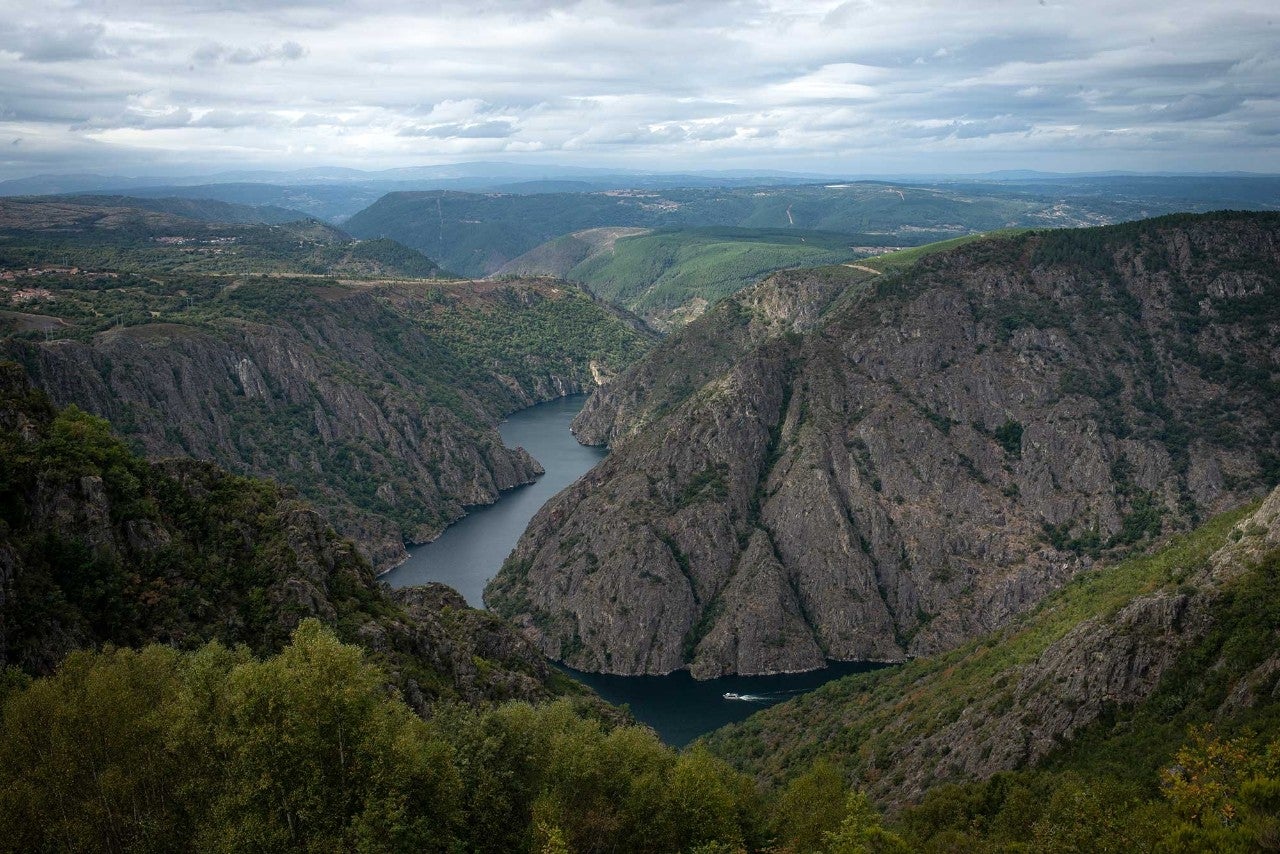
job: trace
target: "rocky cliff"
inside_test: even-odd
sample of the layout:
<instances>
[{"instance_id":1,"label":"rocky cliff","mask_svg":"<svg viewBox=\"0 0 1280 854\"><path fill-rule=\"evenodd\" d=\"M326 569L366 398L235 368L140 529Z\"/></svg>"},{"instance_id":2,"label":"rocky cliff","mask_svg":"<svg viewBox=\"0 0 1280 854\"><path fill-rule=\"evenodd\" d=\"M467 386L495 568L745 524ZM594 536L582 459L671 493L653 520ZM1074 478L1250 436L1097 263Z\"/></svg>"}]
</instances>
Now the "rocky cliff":
<instances>
[{"instance_id":1,"label":"rocky cliff","mask_svg":"<svg viewBox=\"0 0 1280 854\"><path fill-rule=\"evenodd\" d=\"M210 464L183 459L149 463L131 454L102 421L75 409L57 411L41 393L31 389L16 364L0 362L0 663L36 674L50 674L70 650L109 643L128 647L158 642L191 649L210 639L245 645L260 655L278 652L302 619L315 616L350 642L362 644L386 669L419 712L441 697L472 702L546 698L562 690L535 649L496 616L468 609L457 593L438 585L387 593L375 581L372 566L309 505L271 483L233 475Z\"/></svg>"},{"instance_id":2,"label":"rocky cliff","mask_svg":"<svg viewBox=\"0 0 1280 854\"><path fill-rule=\"evenodd\" d=\"M1106 752L1108 743L1143 745L1134 753L1166 756L1185 738L1187 726L1213 722L1227 730L1253 720L1273 720L1280 698L1275 581L1280 570L1280 488L1259 505L1219 517L1155 555L1087 573L1063 591L1050 596L1035 613L951 653L865 677L846 679L709 736L711 748L764 778L782 777L817 753L843 767L864 787L890 805L911 802L942 782L982 780L1002 771L1036 767L1087 736L1089 749Z\"/></svg>"},{"instance_id":3,"label":"rocky cliff","mask_svg":"<svg viewBox=\"0 0 1280 854\"><path fill-rule=\"evenodd\" d=\"M575 427L583 441L610 441L615 452L590 475L543 507L487 594L491 607L518 620L545 653L582 669L619 673L662 673L688 666L697 677L821 667L827 658L890 660L937 653L1006 624L1080 572L1256 494L1280 474L1280 350L1280 216L1226 213L1169 217L1130 225L992 239L924 258L906 273L854 270L838 288L812 274L784 273L722 304L595 395Z\"/></svg>"},{"instance_id":4,"label":"rocky cliff","mask_svg":"<svg viewBox=\"0 0 1280 854\"><path fill-rule=\"evenodd\" d=\"M598 373L616 371L633 359L648 340L647 334L570 285L552 281L363 283L218 280L190 287L191 300L153 295L154 318L121 327L81 329L73 313L60 338L12 337L4 347L59 404L74 403L119 425L151 457L184 455L293 485L328 511L335 524L382 570L404 557L404 543L428 541L473 505L492 503L500 491L532 480L542 469L524 450L505 448L494 425L514 409L593 387ZM103 302L119 288L88 292ZM54 291L54 311L70 289ZM173 292L173 282L149 287Z\"/></svg>"}]
</instances>

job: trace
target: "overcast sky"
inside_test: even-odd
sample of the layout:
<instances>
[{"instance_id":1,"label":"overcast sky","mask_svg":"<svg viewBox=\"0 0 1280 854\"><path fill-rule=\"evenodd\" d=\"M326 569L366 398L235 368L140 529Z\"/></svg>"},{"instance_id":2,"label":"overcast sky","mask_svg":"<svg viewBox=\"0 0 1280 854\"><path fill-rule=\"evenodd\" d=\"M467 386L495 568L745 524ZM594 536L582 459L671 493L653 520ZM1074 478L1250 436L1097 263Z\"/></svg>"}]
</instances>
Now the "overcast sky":
<instances>
[{"instance_id":1,"label":"overcast sky","mask_svg":"<svg viewBox=\"0 0 1280 854\"><path fill-rule=\"evenodd\" d=\"M1007 168L1280 171L1280 4L1272 0L1009 0L794 2L783 0L420 2L252 2L248 0L0 0L0 177L73 170L136 174L243 167L347 166L366 169L475 160L662 169L759 168L863 174L976 172Z\"/></svg>"}]
</instances>

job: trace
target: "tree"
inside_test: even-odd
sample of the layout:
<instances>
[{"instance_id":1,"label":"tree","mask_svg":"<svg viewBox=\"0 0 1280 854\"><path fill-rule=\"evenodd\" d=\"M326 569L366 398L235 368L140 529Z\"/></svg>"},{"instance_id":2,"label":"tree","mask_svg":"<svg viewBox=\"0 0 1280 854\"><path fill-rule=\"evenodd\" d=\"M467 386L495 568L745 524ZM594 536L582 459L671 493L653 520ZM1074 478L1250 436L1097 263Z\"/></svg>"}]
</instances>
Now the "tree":
<instances>
[{"instance_id":1,"label":"tree","mask_svg":"<svg viewBox=\"0 0 1280 854\"><path fill-rule=\"evenodd\" d=\"M904 841L895 834L883 828L880 816L864 792L852 791L846 801L843 818L838 829L824 834L825 854L907 854L908 849Z\"/></svg>"}]
</instances>

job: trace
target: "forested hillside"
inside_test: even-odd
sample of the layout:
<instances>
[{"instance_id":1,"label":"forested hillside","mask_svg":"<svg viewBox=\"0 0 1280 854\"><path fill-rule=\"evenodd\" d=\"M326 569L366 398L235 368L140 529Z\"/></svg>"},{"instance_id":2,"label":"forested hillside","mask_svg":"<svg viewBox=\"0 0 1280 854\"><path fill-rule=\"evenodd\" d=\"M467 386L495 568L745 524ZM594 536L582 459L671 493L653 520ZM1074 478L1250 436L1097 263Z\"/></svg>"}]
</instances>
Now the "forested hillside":
<instances>
[{"instance_id":1,"label":"forested hillside","mask_svg":"<svg viewBox=\"0 0 1280 854\"><path fill-rule=\"evenodd\" d=\"M1157 552L1083 575L1008 627L946 654L840 681L714 734L705 741L713 752L764 779L787 779L820 757L865 787L881 802L905 806L897 820L921 851L1002 850L1031 842L1037 850L1190 851L1268 851L1280 831L1280 578L1280 492L1278 488L1260 505L1222 515ZM1179 818L1188 824L1170 835Z\"/></svg>"},{"instance_id":2,"label":"forested hillside","mask_svg":"<svg viewBox=\"0 0 1280 854\"><path fill-rule=\"evenodd\" d=\"M31 198L0 198L0 269L71 267L144 274L295 275L393 276L430 277L442 274L438 265L415 250L386 239L358 241L330 225L291 216L281 224L266 224L253 217L258 209L197 200L138 200L122 197L71 197L63 199Z\"/></svg>"},{"instance_id":3,"label":"forested hillside","mask_svg":"<svg viewBox=\"0 0 1280 854\"><path fill-rule=\"evenodd\" d=\"M344 229L361 238L389 237L437 259L445 268L469 275L486 275L550 239L597 227L677 228L727 226L755 229L789 229L875 235L913 244L1014 225L1075 225L1103 221L1085 205L1059 205L1043 199L992 193L956 193L942 189L859 182L830 186L766 187L731 189L626 190L590 193L472 194L453 192L390 193L344 223Z\"/></svg>"},{"instance_id":4,"label":"forested hillside","mask_svg":"<svg viewBox=\"0 0 1280 854\"><path fill-rule=\"evenodd\" d=\"M315 620L304 620L279 654L264 658L214 642L188 654L164 646L72 654L54 677L31 682L8 672L0 685L4 738L0 749L0 851L242 849L247 846L367 851L784 852L791 854L932 851L1259 851L1275 840L1280 773L1274 680L1280 493L1252 515L1221 518L1159 556L1116 568L1119 590L1101 578L1080 580L1020 627L943 659L844 681L711 739L711 748L758 772L767 765L786 781L762 785L699 745L677 755L642 728L622 726L564 701L538 707L517 703L486 710L438 704L424 722L387 688L388 677L356 646L345 645ZM956 734L973 723L962 707L994 701L982 732L1020 713L1030 696L1047 709L1083 710L1075 741L1050 739L1043 767L927 789L921 803L880 816L867 794L849 787L849 778L892 794L910 774L939 767L954 779L966 779L961 758L983 750ZM1159 673L1136 675L1147 690L1110 698L1105 681L1079 703L1074 685L1039 678L1010 705L984 689L991 676L1013 687L1019 660L1056 648L1104 667L1095 647L1073 648L1076 637L1098 640L1118 665L1158 661ZM1132 635L1132 616L1181 599L1188 617L1165 634ZM883 715L928 735L938 754L928 757L900 732L878 734L874 724ZM1213 716L1216 728L1185 728ZM1050 716L1024 725L1049 727Z\"/></svg>"},{"instance_id":5,"label":"forested hillside","mask_svg":"<svg viewBox=\"0 0 1280 854\"><path fill-rule=\"evenodd\" d=\"M0 663L30 674L52 674L71 651L109 644L132 648L153 642L190 650L212 639L262 656L279 652L303 618L316 617L348 642L362 644L413 705L421 711L444 697L474 701L545 698L569 685L562 677L554 679L543 660L501 620L466 608L459 596L446 588L426 588L389 595L375 583L372 567L295 493L269 482L233 475L208 463L177 459L152 464L133 454L105 422L74 407L55 409L43 393L31 388L18 365L0 364Z\"/></svg>"}]
</instances>

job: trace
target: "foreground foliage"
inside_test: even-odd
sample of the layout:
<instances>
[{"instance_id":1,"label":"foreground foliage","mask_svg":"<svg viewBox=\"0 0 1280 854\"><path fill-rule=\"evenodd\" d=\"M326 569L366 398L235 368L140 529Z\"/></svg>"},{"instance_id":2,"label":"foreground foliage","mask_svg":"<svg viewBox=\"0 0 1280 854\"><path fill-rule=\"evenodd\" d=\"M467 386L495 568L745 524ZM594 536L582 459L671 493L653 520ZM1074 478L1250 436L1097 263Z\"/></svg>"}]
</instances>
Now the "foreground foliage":
<instances>
[{"instance_id":1,"label":"foreground foliage","mask_svg":"<svg viewBox=\"0 0 1280 854\"><path fill-rule=\"evenodd\" d=\"M314 620L307 620L280 654L263 660L213 642L190 654L159 646L73 653L55 676L30 682L11 672L0 683L4 739L0 741L0 851L239 851L252 850L677 852L811 852L1265 850L1276 841L1280 786L1280 744L1198 730L1165 770L1160 791L1072 772L1005 774L981 784L942 787L888 828L864 793L851 792L833 766L819 762L778 790L767 791L699 747L678 755L643 727L614 727L561 702L538 707L518 703L483 711L457 704L424 721L387 689L384 673Z\"/></svg>"},{"instance_id":2,"label":"foreground foliage","mask_svg":"<svg viewBox=\"0 0 1280 854\"><path fill-rule=\"evenodd\" d=\"M157 646L73 653L55 676L25 684L11 674L3 699L3 739L0 743L0 851L354 850L367 851L741 851L781 843L785 850L862 851L892 838L863 797L850 794L830 769L817 769L774 798L760 792L750 780L700 749L677 755L645 728L608 726L560 702L540 707L514 703L488 712L454 705L425 722L385 688L385 674L315 621L308 620L279 655L262 660L214 642L188 654Z\"/></svg>"}]
</instances>

